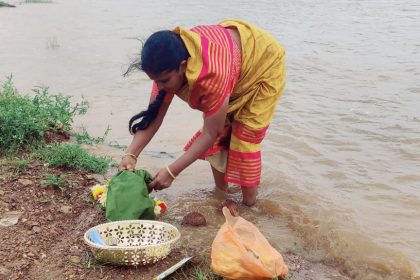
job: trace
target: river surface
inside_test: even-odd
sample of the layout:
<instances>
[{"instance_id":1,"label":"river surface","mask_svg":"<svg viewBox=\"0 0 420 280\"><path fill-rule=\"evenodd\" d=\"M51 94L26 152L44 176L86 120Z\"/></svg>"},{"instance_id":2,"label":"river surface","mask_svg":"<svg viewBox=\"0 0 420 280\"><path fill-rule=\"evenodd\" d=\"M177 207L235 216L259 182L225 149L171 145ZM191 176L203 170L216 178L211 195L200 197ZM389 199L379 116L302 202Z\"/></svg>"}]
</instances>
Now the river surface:
<instances>
[{"instance_id":1,"label":"river surface","mask_svg":"<svg viewBox=\"0 0 420 280\"><path fill-rule=\"evenodd\" d=\"M18 8L0 8L0 80L13 73L13 82L21 93L29 93L33 86L48 85L52 92L72 96L75 103L83 97L90 102L89 113L75 120L77 126L84 126L92 136L101 136L110 127L107 142L123 145L129 144L131 138L127 130L127 119L147 105L151 83L143 73L134 73L125 79L121 74L140 51L140 41L155 31L180 25L190 27L201 24L213 24L225 18L241 18L261 26L275 35L286 49L288 81L275 116L263 144L263 173L258 204L251 209L241 209L243 216L257 225L273 245L282 252L294 252L312 260L336 264L356 279L410 279L420 275L420 4L418 0L384 0L380 1L344 0L329 1L323 0L204 1L82 0L55 0L51 3L26 4L12 1ZM186 211L197 210L205 214L209 223L208 229L183 231L184 237L198 246L209 243L223 220L215 209L221 198L214 194L211 173L206 162L197 162L178 177L171 188L160 194L170 205L171 217L178 222ZM181 154L183 145L201 124L201 115L177 99L172 105L161 130L140 157L140 166L155 172ZM122 150L103 147L98 152L120 158Z\"/></svg>"}]
</instances>

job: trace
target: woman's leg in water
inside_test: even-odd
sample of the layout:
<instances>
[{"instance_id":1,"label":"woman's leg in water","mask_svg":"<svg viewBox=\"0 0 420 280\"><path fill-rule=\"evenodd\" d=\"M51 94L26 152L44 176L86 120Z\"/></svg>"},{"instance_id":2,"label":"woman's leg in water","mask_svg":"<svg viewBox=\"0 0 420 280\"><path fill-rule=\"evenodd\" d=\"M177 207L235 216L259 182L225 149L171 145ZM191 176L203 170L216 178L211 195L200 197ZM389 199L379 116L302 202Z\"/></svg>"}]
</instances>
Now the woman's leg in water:
<instances>
[{"instance_id":1,"label":"woman's leg in water","mask_svg":"<svg viewBox=\"0 0 420 280\"><path fill-rule=\"evenodd\" d=\"M216 187L217 188L223 191L227 191L228 189L228 184L224 179L224 177L225 173L219 171L212 166L211 167L212 171L214 179L214 180Z\"/></svg>"},{"instance_id":2,"label":"woman's leg in water","mask_svg":"<svg viewBox=\"0 0 420 280\"><path fill-rule=\"evenodd\" d=\"M255 187L241 187L242 191L243 199L242 203L250 207L254 205L255 204L258 191L258 186L253 186Z\"/></svg>"}]
</instances>

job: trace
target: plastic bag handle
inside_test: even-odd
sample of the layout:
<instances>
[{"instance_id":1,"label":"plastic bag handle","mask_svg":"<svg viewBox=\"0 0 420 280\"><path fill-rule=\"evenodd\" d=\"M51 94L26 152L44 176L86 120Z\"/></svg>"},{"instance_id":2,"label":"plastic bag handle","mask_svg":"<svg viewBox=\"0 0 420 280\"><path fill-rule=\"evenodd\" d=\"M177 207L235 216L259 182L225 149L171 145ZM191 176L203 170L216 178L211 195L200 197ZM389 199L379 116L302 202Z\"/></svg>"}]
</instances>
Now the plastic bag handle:
<instances>
[{"instance_id":1,"label":"plastic bag handle","mask_svg":"<svg viewBox=\"0 0 420 280\"><path fill-rule=\"evenodd\" d=\"M226 220L227 219L231 217L232 217L232 216L229 209L225 206L222 208L223 215L225 216Z\"/></svg>"},{"instance_id":2,"label":"plastic bag handle","mask_svg":"<svg viewBox=\"0 0 420 280\"><path fill-rule=\"evenodd\" d=\"M223 214L225 217L227 223L231 226L232 226L237 222L240 217L238 216L239 217L232 216L232 215L229 209L225 205L222 209Z\"/></svg>"}]
</instances>

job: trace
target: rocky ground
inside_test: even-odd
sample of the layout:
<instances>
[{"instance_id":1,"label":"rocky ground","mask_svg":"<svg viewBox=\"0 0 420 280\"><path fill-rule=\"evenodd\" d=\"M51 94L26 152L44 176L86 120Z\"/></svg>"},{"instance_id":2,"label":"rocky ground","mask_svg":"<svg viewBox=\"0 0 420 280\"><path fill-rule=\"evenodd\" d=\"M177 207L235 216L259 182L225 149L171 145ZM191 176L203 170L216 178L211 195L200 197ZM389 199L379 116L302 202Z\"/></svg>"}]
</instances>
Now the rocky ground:
<instances>
[{"instance_id":1,"label":"rocky ground","mask_svg":"<svg viewBox=\"0 0 420 280\"><path fill-rule=\"evenodd\" d=\"M88 248L83 241L83 234L89 228L105 221L103 212L91 198L90 187L97 182L96 176L80 172L55 169L48 169L48 173L59 176L64 174L68 175L66 180L71 186L59 186L41 184L47 172L46 168L35 163L30 163L27 169L17 172L3 168L0 191L0 218L4 224L11 224L7 226L0 226L0 234L2 241L0 245L0 279L151 279L182 258L180 252L174 252L164 261L150 267L134 268L125 268L100 265L96 263Z\"/></svg>"},{"instance_id":2,"label":"rocky ground","mask_svg":"<svg viewBox=\"0 0 420 280\"><path fill-rule=\"evenodd\" d=\"M147 267L122 267L103 265L96 262L83 240L83 234L89 228L105 221L103 210L93 201L90 188L101 179L95 175L79 171L47 168L37 162L31 162L24 168L17 169L15 165L5 164L6 160L0 158L0 234L1 238L0 247L0 279L151 279L180 260L187 254L191 254L188 248L179 248L171 253L165 260ZM284 253L285 262L289 267L289 279L347 279L332 267L310 262L299 256ZM195 259L183 269L188 271L195 269L202 264L202 260ZM64 175L68 176L64 181L47 179L46 174L55 175L57 179ZM178 273L171 279L187 279L184 275L192 275L187 273ZM318 277L327 274L327 278ZM205 256L208 264L209 256Z\"/></svg>"}]
</instances>

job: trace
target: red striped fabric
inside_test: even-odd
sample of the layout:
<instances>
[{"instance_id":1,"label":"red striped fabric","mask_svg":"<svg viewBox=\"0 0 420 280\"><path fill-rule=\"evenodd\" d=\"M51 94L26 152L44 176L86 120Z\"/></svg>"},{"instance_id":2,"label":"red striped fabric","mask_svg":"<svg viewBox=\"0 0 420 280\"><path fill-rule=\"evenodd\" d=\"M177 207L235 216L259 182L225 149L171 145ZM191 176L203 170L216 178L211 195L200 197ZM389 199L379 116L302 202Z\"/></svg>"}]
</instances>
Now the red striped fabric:
<instances>
[{"instance_id":1,"label":"red striped fabric","mask_svg":"<svg viewBox=\"0 0 420 280\"><path fill-rule=\"evenodd\" d=\"M258 130L252 130L246 127L246 126L239 122L234 122L233 125L233 134L239 139L246 142L257 144L261 143L265 136L268 126L262 129Z\"/></svg>"},{"instance_id":2,"label":"red striped fabric","mask_svg":"<svg viewBox=\"0 0 420 280\"><path fill-rule=\"evenodd\" d=\"M228 154L227 169L225 175L225 180L232 183L237 184L243 187L254 187L260 185L261 167L261 156L260 151L253 153L242 153L236 152L229 150Z\"/></svg>"},{"instance_id":3,"label":"red striped fabric","mask_svg":"<svg viewBox=\"0 0 420 280\"><path fill-rule=\"evenodd\" d=\"M218 25L213 25L209 26L198 26L190 30L201 35L202 58L203 66L197 79L191 90L191 95L189 101L190 106L205 113L206 116L210 115L218 110L227 96L229 96L233 88L235 82L232 78L233 68L233 42L228 32L225 28Z\"/></svg>"},{"instance_id":4,"label":"red striped fabric","mask_svg":"<svg viewBox=\"0 0 420 280\"><path fill-rule=\"evenodd\" d=\"M190 97L188 101L190 106L203 112L208 116L217 111L232 91L239 77L241 61L241 51L233 42L228 31L220 26L215 25L211 26L198 26L191 30L201 35L202 58L203 66L195 83L192 87ZM260 143L265 135L266 128L255 131L250 129L235 121L233 125L227 124L222 134L215 142L212 147L199 158L203 159L218 152L223 149L228 149L227 167L224 180L245 187L254 187L260 184L261 166L261 154L259 150L256 152L246 152L249 145L254 145ZM235 135L241 148L241 152L230 149L230 139L231 133ZM188 150L201 133L199 130L187 144L183 149Z\"/></svg>"}]
</instances>

